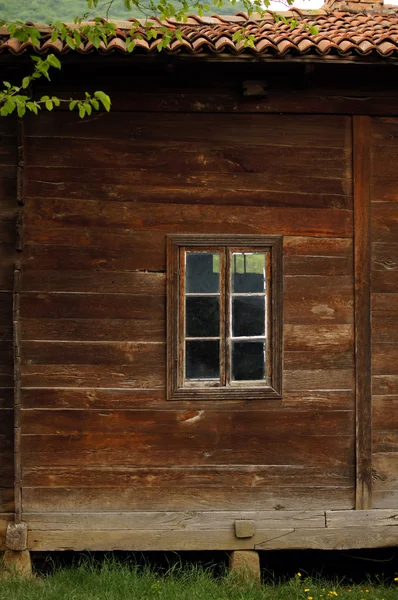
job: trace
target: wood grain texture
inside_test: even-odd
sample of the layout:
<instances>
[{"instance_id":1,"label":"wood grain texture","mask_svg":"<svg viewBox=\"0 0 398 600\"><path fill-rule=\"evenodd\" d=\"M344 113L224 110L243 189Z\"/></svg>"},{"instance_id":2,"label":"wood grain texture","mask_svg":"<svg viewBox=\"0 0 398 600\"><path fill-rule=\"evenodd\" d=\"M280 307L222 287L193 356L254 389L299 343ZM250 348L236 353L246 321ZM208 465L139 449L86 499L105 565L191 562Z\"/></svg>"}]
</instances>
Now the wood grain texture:
<instances>
[{"instance_id":1,"label":"wood grain texture","mask_svg":"<svg viewBox=\"0 0 398 600\"><path fill-rule=\"evenodd\" d=\"M351 119L347 118L282 115L239 115L232 129L229 115L177 113L172 115L144 113L102 115L78 124L67 114L45 115L40 127L30 119L26 125L26 164L24 188L27 195L23 285L21 301L24 512L80 511L80 513L164 509L166 492L169 511L247 509L275 511L278 522L280 509L352 509L354 505L354 313ZM284 234L285 272L284 397L269 400L179 401L165 405L166 234ZM87 144L92 148L93 161L87 159Z\"/></svg>"},{"instance_id":2,"label":"wood grain texture","mask_svg":"<svg viewBox=\"0 0 398 600\"><path fill-rule=\"evenodd\" d=\"M168 511L196 511L200 510L213 511L227 510L236 511L247 510L248 490L243 488L209 486L201 488L184 485L178 489L178 493L170 494L163 488L154 487L150 488L114 488L110 490L99 488L24 488L23 499L24 512L54 512L54 506L59 513L68 512L99 512L164 511L165 495L167 495ZM263 510L295 510L297 506L301 506L301 510L352 509L354 505L354 487L311 486L298 488L276 486L272 489L256 488L250 490L250 507L252 511Z\"/></svg>"},{"instance_id":3,"label":"wood grain texture","mask_svg":"<svg viewBox=\"0 0 398 600\"><path fill-rule=\"evenodd\" d=\"M396 414L396 404L398 392L398 289L397 268L398 250L396 232L398 198L396 192L397 179L393 161L398 150L397 133L398 119L394 117L380 119L375 117L372 121L371 184L372 218L372 331L373 353L372 361L373 423L373 477L374 497L373 506L379 508L395 508L398 502L397 486L398 472L398 428Z\"/></svg>"},{"instance_id":4,"label":"wood grain texture","mask_svg":"<svg viewBox=\"0 0 398 600\"><path fill-rule=\"evenodd\" d=\"M347 209L335 209L253 206L249 211L239 206L229 205L215 206L211 203L203 204L166 204L138 202L117 202L90 200L48 199L30 197L26 208L26 219L32 221L39 221L41 225L74 224L84 224L89 227L124 228L140 229L144 231L166 231L170 233L216 233L295 235L322 237L350 237L352 233L352 211ZM211 191L212 198L216 192Z\"/></svg>"},{"instance_id":5,"label":"wood grain texture","mask_svg":"<svg viewBox=\"0 0 398 600\"><path fill-rule=\"evenodd\" d=\"M186 466L155 467L110 466L72 466L44 467L38 466L24 467L24 487L35 487L60 488L64 487L75 488L83 485L87 488L120 488L125 487L148 488L179 489L185 486L201 488L212 487L233 487L238 479L241 486L246 488L248 495L253 487L266 488L272 486L286 486L297 487L314 485L316 486L325 485L325 468L301 465L199 466L190 467ZM332 487L348 487L352 485L355 465L345 466L336 465L328 469L327 482Z\"/></svg>"},{"instance_id":6,"label":"wood grain texture","mask_svg":"<svg viewBox=\"0 0 398 600\"><path fill-rule=\"evenodd\" d=\"M202 532L178 531L170 532L143 530L132 535L130 531L103 531L83 532L78 530L60 531L30 531L28 538L28 545L31 550L62 550L72 548L76 550L191 550L227 550L246 549L265 550L270 549L291 550L304 548L321 550L345 550L349 548L372 548L393 546L397 544L397 533L396 528L389 526L380 528L352 527L344 529L327 529L323 528L303 529L257 530L253 538L243 539L236 538L233 531L214 530Z\"/></svg>"},{"instance_id":7,"label":"wood grain texture","mask_svg":"<svg viewBox=\"0 0 398 600\"><path fill-rule=\"evenodd\" d=\"M371 226L369 186L370 156L369 142L370 122L368 117L353 117L353 145L354 161L353 165L354 183L354 257L355 279L355 317L356 395L356 459L357 463L356 486L356 508L362 510L371 508L372 504L371 493L372 493L371 462L372 451L371 440L372 427L371 420L371 294L370 281L371 259Z\"/></svg>"},{"instance_id":8,"label":"wood grain texture","mask_svg":"<svg viewBox=\"0 0 398 600\"><path fill-rule=\"evenodd\" d=\"M14 478L13 457L14 415L13 411L14 381L13 367L14 363L13 340L13 307L14 265L16 257L16 222L18 209L17 204L17 179L18 157L17 121L11 115L11 119L2 119L0 126L0 549L4 549L4 540L6 524L10 516L6 514L14 510L13 494Z\"/></svg>"}]
</instances>

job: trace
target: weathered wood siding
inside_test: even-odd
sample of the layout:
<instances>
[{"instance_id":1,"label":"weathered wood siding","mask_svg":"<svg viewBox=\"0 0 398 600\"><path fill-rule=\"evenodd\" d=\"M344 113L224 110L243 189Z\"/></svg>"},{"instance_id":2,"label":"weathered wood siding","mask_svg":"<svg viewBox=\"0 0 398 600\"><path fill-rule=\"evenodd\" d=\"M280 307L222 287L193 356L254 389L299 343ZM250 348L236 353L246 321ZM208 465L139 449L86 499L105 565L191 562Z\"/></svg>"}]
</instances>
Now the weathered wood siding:
<instances>
[{"instance_id":1,"label":"weathered wood siding","mask_svg":"<svg viewBox=\"0 0 398 600\"><path fill-rule=\"evenodd\" d=\"M16 123L14 119L0 119L0 126L0 550L4 545L4 538L6 523L14 509L13 496L13 430L13 393L14 389L13 368L13 344L12 324L13 278L15 257L16 237L17 197L16 193L17 175L17 136Z\"/></svg>"},{"instance_id":2,"label":"weathered wood siding","mask_svg":"<svg viewBox=\"0 0 398 600\"><path fill-rule=\"evenodd\" d=\"M373 257L372 286L372 335L373 357L372 371L373 387L373 442L374 508L396 508L398 504L398 421L397 417L398 405L398 174L397 170L398 144L398 117L373 118L371 145L371 182Z\"/></svg>"},{"instance_id":3,"label":"weathered wood siding","mask_svg":"<svg viewBox=\"0 0 398 600\"><path fill-rule=\"evenodd\" d=\"M24 512L57 511L221 510L314 509L351 509L354 505L354 411L352 153L351 118L343 116L163 113L159 111L99 114L82 122L73 114L45 114L27 121L25 131L25 243L21 305L23 410L22 421L23 505ZM165 265L165 235L183 232L277 234L285 235L284 400L238 402L167 403L165 396Z\"/></svg>"}]
</instances>

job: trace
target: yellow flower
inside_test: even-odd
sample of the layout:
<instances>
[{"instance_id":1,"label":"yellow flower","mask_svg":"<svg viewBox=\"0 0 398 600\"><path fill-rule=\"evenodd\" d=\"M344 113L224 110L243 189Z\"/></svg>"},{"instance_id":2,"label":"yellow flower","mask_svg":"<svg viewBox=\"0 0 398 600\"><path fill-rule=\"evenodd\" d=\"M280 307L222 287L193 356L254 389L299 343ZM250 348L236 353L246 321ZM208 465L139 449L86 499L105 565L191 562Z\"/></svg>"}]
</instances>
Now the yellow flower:
<instances>
[{"instance_id":1,"label":"yellow flower","mask_svg":"<svg viewBox=\"0 0 398 600\"><path fill-rule=\"evenodd\" d=\"M313 597L312 596L308 596L307 599L308 600L313 600Z\"/></svg>"},{"instance_id":2,"label":"yellow flower","mask_svg":"<svg viewBox=\"0 0 398 600\"><path fill-rule=\"evenodd\" d=\"M369 590L367 589L364 591L367 593L369 593Z\"/></svg>"},{"instance_id":3,"label":"yellow flower","mask_svg":"<svg viewBox=\"0 0 398 600\"><path fill-rule=\"evenodd\" d=\"M304 589L304 592L310 592L310 590L311 589L308 588Z\"/></svg>"},{"instance_id":4,"label":"yellow flower","mask_svg":"<svg viewBox=\"0 0 398 600\"><path fill-rule=\"evenodd\" d=\"M302 576L300 572L298 572L297 575L299 577L301 577Z\"/></svg>"},{"instance_id":5,"label":"yellow flower","mask_svg":"<svg viewBox=\"0 0 398 600\"><path fill-rule=\"evenodd\" d=\"M395 579L394 577L394 581L398 582L398 577L396 577Z\"/></svg>"}]
</instances>

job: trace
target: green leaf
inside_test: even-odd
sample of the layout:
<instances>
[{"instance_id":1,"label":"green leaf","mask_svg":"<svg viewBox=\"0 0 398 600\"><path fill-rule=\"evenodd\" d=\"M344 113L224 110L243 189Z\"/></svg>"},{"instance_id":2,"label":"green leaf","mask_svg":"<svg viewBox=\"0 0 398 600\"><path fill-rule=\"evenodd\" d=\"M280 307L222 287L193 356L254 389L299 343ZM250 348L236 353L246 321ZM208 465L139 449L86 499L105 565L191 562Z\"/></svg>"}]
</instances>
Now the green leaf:
<instances>
[{"instance_id":1,"label":"green leaf","mask_svg":"<svg viewBox=\"0 0 398 600\"><path fill-rule=\"evenodd\" d=\"M88 115L90 116L92 112L92 107L90 103L88 102L84 102L83 105L87 114Z\"/></svg>"},{"instance_id":2,"label":"green leaf","mask_svg":"<svg viewBox=\"0 0 398 600\"><path fill-rule=\"evenodd\" d=\"M93 99L90 99L90 101L94 109L98 111L100 108L99 102L95 98L91 98Z\"/></svg>"},{"instance_id":3,"label":"green leaf","mask_svg":"<svg viewBox=\"0 0 398 600\"><path fill-rule=\"evenodd\" d=\"M65 40L67 45L72 49L74 50L76 49L76 45L75 42L72 37L68 35Z\"/></svg>"},{"instance_id":4,"label":"green leaf","mask_svg":"<svg viewBox=\"0 0 398 600\"><path fill-rule=\"evenodd\" d=\"M25 104L19 104L17 108L17 112L19 117L21 118L25 115L26 111L26 107Z\"/></svg>"},{"instance_id":5,"label":"green leaf","mask_svg":"<svg viewBox=\"0 0 398 600\"><path fill-rule=\"evenodd\" d=\"M50 99L45 102L46 109L49 111L52 111L53 109L53 105L54 107L52 100L51 101Z\"/></svg>"},{"instance_id":6,"label":"green leaf","mask_svg":"<svg viewBox=\"0 0 398 600\"><path fill-rule=\"evenodd\" d=\"M74 100L69 103L69 110L72 111L73 111L77 104L77 102L78 101Z\"/></svg>"},{"instance_id":7,"label":"green leaf","mask_svg":"<svg viewBox=\"0 0 398 600\"><path fill-rule=\"evenodd\" d=\"M3 81L3 85L8 89L12 88L11 87L11 84L9 82L5 81Z\"/></svg>"},{"instance_id":8,"label":"green leaf","mask_svg":"<svg viewBox=\"0 0 398 600\"><path fill-rule=\"evenodd\" d=\"M58 98L54 96L51 99L54 105L54 106L58 107L60 106L60 102L59 98Z\"/></svg>"},{"instance_id":9,"label":"green leaf","mask_svg":"<svg viewBox=\"0 0 398 600\"><path fill-rule=\"evenodd\" d=\"M49 100L49 96L47 95L45 95L40 98L40 102L44 102L44 103Z\"/></svg>"},{"instance_id":10,"label":"green leaf","mask_svg":"<svg viewBox=\"0 0 398 600\"><path fill-rule=\"evenodd\" d=\"M30 82L30 77L27 77L27 76L23 78L22 83L22 88L25 89L29 86Z\"/></svg>"},{"instance_id":11,"label":"green leaf","mask_svg":"<svg viewBox=\"0 0 398 600\"><path fill-rule=\"evenodd\" d=\"M85 109L83 105L84 104L79 104L78 111L79 109L79 114L80 118L84 118L85 114Z\"/></svg>"},{"instance_id":12,"label":"green leaf","mask_svg":"<svg viewBox=\"0 0 398 600\"><path fill-rule=\"evenodd\" d=\"M47 58L47 62L53 67L59 69L61 69L61 64L58 58L53 54L49 54Z\"/></svg>"},{"instance_id":13,"label":"green leaf","mask_svg":"<svg viewBox=\"0 0 398 600\"><path fill-rule=\"evenodd\" d=\"M96 91L94 94L94 96L100 100L107 112L108 111L109 112L111 104L111 101L109 96L103 92L101 91Z\"/></svg>"}]
</instances>

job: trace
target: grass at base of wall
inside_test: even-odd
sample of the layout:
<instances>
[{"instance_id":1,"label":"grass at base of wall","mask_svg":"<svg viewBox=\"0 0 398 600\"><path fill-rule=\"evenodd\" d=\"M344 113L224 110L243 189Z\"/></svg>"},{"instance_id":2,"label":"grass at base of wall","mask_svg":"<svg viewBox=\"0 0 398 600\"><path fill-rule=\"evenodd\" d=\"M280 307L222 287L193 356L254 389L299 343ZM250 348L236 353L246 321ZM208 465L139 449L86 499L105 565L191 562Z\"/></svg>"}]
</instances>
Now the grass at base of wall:
<instances>
[{"instance_id":1,"label":"grass at base of wall","mask_svg":"<svg viewBox=\"0 0 398 600\"><path fill-rule=\"evenodd\" d=\"M133 567L113 561L107 561L99 566L87 561L77 567L57 570L48 575L31 579L22 579L13 575L0 580L0 600L319 600L327 600L335 598L342 600L398 600L398 579L391 582L350 586L344 583L313 578L308 578L301 574L297 574L287 582L279 583L268 580L261 584L254 583L243 583L233 574L226 573L223 577L215 577L210 570L199 568L173 568L165 574L160 575L152 570Z\"/></svg>"}]
</instances>

